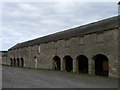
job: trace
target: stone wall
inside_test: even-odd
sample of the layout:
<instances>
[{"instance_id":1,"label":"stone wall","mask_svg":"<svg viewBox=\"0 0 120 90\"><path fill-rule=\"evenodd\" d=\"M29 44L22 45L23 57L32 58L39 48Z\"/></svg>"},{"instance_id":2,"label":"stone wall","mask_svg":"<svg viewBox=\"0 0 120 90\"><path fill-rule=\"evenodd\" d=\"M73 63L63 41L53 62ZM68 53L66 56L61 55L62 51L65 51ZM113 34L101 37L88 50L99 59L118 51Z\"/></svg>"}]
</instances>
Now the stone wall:
<instances>
[{"instance_id":1,"label":"stone wall","mask_svg":"<svg viewBox=\"0 0 120 90\"><path fill-rule=\"evenodd\" d=\"M47 43L42 43L44 44L30 46L13 50L8 51L8 61L10 66L10 58L23 58L24 60L24 67L35 68L35 65L37 65L37 68L44 69L54 69L54 63L53 58L54 56L58 56L61 60L61 71L65 71L65 61L63 58L67 55L71 56L73 60L73 72L78 73L78 69L77 64L78 63L76 59L79 55L83 55L87 57L88 59L88 74L94 75L95 73L95 60L92 58L96 55L100 54L104 55L108 58L109 68L109 77L118 77L118 40L118 30L116 29L112 30L108 30L103 32L98 32L85 35L80 36L78 37L74 37L67 39L56 41L57 42L52 41ZM34 63L36 63L35 59L37 59L37 64Z\"/></svg>"},{"instance_id":2,"label":"stone wall","mask_svg":"<svg viewBox=\"0 0 120 90\"><path fill-rule=\"evenodd\" d=\"M2 64L6 64L4 65L8 64L7 61L7 51L1 51L0 54L0 63Z\"/></svg>"}]
</instances>

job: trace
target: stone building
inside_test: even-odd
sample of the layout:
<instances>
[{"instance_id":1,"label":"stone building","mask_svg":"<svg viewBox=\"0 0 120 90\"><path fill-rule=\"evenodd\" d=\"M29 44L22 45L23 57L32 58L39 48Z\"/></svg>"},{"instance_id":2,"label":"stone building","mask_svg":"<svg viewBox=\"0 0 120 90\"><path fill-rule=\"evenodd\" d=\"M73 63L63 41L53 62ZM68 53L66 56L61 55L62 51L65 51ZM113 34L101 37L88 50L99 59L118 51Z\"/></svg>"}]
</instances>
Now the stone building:
<instances>
[{"instance_id":1,"label":"stone building","mask_svg":"<svg viewBox=\"0 0 120 90\"><path fill-rule=\"evenodd\" d=\"M8 62L7 59L7 51L0 51L0 64L5 64L3 65L10 64L6 62Z\"/></svg>"},{"instance_id":2,"label":"stone building","mask_svg":"<svg viewBox=\"0 0 120 90\"><path fill-rule=\"evenodd\" d=\"M83 73L93 75L98 75L102 76L115 77L119 78L119 72L118 70L120 69L118 60L118 35L119 31L118 24L118 16L117 16L115 17L114 17L103 20L85 25L74 28L72 28L68 30L56 33L25 42L19 43L12 47L8 50L8 61L9 65L20 66L28 68L53 69L56 70L78 73Z\"/></svg>"}]
</instances>

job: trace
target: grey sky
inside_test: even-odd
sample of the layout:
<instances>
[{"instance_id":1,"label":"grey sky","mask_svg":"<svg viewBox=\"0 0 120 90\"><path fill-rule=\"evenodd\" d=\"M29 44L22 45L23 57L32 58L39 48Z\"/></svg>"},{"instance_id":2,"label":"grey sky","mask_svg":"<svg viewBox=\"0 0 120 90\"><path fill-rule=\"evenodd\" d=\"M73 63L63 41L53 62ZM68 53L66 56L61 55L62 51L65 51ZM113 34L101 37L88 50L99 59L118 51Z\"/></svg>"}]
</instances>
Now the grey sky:
<instances>
[{"instance_id":1,"label":"grey sky","mask_svg":"<svg viewBox=\"0 0 120 90\"><path fill-rule=\"evenodd\" d=\"M29 40L47 35L53 33L61 31L78 26L79 26L96 21L115 16L118 14L118 7L117 2L25 2L17 3L13 2L7 3L9 2L5 3L2 3L2 13L0 10L0 14L2 14L2 21L1 20L0 23L2 22L1 27L2 27L2 35L0 35L0 38L2 38L2 48L0 48L0 50L6 50L8 49L17 43L23 42Z\"/></svg>"}]
</instances>

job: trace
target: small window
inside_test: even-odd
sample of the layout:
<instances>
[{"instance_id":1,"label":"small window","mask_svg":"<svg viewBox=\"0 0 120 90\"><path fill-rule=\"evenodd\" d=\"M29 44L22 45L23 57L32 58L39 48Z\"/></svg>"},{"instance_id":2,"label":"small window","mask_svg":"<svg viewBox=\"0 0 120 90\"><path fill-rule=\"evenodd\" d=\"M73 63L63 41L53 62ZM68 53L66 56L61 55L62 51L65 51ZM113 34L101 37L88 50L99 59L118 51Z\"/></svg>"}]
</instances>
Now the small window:
<instances>
[{"instance_id":1,"label":"small window","mask_svg":"<svg viewBox=\"0 0 120 90\"><path fill-rule=\"evenodd\" d=\"M53 40L52 45L52 49L56 48L55 47L55 42Z\"/></svg>"},{"instance_id":2,"label":"small window","mask_svg":"<svg viewBox=\"0 0 120 90\"><path fill-rule=\"evenodd\" d=\"M97 33L97 38L96 36L97 42L102 42L103 40L103 33Z\"/></svg>"},{"instance_id":3,"label":"small window","mask_svg":"<svg viewBox=\"0 0 120 90\"><path fill-rule=\"evenodd\" d=\"M48 44L47 46L48 43L45 43L45 49L49 48L48 47Z\"/></svg>"},{"instance_id":4,"label":"small window","mask_svg":"<svg viewBox=\"0 0 120 90\"><path fill-rule=\"evenodd\" d=\"M34 51L34 46L31 46L32 51Z\"/></svg>"},{"instance_id":5,"label":"small window","mask_svg":"<svg viewBox=\"0 0 120 90\"><path fill-rule=\"evenodd\" d=\"M38 49L38 53L40 53L41 48L39 44Z\"/></svg>"},{"instance_id":6,"label":"small window","mask_svg":"<svg viewBox=\"0 0 120 90\"><path fill-rule=\"evenodd\" d=\"M79 37L79 44L82 45L84 44L84 36L80 36L82 37Z\"/></svg>"}]
</instances>

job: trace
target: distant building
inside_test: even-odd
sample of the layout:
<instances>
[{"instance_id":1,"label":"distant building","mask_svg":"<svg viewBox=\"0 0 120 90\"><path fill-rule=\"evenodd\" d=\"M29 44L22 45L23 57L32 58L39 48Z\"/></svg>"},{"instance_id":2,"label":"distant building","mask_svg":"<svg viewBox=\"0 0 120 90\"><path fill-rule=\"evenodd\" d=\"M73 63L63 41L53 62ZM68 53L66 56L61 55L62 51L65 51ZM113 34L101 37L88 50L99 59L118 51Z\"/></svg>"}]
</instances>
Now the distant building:
<instances>
[{"instance_id":1,"label":"distant building","mask_svg":"<svg viewBox=\"0 0 120 90\"><path fill-rule=\"evenodd\" d=\"M119 75L120 65L118 61L120 60L118 56L118 42L120 42L118 39L119 38L118 33L119 33L118 26L118 16L114 17L103 20L85 25L60 32L46 36L42 37L32 40L21 43L19 43L8 50L8 64L10 65L27 67L32 68L51 69L63 71L78 73L84 73L92 75L96 75L112 77L117 77L118 79Z\"/></svg>"},{"instance_id":2,"label":"distant building","mask_svg":"<svg viewBox=\"0 0 120 90\"><path fill-rule=\"evenodd\" d=\"M0 64L6 64L4 65L8 64L7 61L7 51L0 51Z\"/></svg>"}]
</instances>

